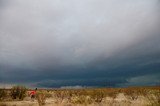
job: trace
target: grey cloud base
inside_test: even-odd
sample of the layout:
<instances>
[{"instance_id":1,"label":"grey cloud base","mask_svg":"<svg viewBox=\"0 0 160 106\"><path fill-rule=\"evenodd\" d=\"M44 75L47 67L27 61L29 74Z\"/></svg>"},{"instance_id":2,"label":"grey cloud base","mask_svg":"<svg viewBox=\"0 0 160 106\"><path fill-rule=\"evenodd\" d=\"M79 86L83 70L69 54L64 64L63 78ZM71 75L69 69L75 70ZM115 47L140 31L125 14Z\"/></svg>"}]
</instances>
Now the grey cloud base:
<instances>
[{"instance_id":1,"label":"grey cloud base","mask_svg":"<svg viewBox=\"0 0 160 106\"><path fill-rule=\"evenodd\" d=\"M143 86L160 85L160 32L160 20L159 22L160 14L160 4L159 0L136 0L132 1L130 0L126 1L122 0L84 0L78 1L72 0L68 1L56 0L52 1L48 0L33 0L22 1L20 0L0 0L0 87L4 84L23 84L28 86L41 87L46 87L50 88L55 87L73 86L94 87L104 87L108 86L113 87L136 86Z\"/></svg>"}]
</instances>

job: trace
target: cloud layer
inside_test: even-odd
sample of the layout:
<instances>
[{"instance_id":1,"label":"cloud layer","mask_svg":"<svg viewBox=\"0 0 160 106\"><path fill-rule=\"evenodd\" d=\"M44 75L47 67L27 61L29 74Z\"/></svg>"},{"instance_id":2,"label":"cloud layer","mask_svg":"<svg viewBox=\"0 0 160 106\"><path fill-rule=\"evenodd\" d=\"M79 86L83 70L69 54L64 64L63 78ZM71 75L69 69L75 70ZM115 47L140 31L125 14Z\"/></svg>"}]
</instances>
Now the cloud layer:
<instances>
[{"instance_id":1,"label":"cloud layer","mask_svg":"<svg viewBox=\"0 0 160 106\"><path fill-rule=\"evenodd\" d=\"M76 86L120 86L143 85L156 85L160 83L159 79L160 75L160 29L159 31L160 25L160 4L159 0L82 0L71 0L67 1L61 0L29 0L25 1L19 0L0 0L0 83L14 84L21 83L32 86L47 87ZM144 80L148 78L152 78L149 80Z\"/></svg>"}]
</instances>

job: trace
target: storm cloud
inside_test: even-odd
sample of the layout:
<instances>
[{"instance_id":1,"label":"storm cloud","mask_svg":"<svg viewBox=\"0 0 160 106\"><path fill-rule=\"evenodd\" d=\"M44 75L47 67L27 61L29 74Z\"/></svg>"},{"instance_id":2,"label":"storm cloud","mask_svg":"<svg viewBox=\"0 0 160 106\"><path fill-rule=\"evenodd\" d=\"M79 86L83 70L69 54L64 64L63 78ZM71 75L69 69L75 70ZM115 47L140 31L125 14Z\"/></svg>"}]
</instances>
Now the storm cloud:
<instances>
[{"instance_id":1,"label":"storm cloud","mask_svg":"<svg viewBox=\"0 0 160 106\"><path fill-rule=\"evenodd\" d=\"M141 85L145 86L152 85L160 85L160 20L160 0L33 0L0 0L0 85L7 84L24 84L28 86L45 87L83 86L100 87L110 86L114 87L125 86L137 86Z\"/></svg>"}]
</instances>

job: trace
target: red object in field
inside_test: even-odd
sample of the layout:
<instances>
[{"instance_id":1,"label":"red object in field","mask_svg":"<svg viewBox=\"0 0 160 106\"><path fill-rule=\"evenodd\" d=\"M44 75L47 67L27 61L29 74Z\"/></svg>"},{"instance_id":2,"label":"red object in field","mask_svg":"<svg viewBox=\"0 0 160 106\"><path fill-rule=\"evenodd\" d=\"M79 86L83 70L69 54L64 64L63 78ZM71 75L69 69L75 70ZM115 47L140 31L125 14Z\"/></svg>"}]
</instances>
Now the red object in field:
<instances>
[{"instance_id":1,"label":"red object in field","mask_svg":"<svg viewBox=\"0 0 160 106\"><path fill-rule=\"evenodd\" d=\"M30 95L35 95L36 93L36 91L32 91L31 90Z\"/></svg>"}]
</instances>

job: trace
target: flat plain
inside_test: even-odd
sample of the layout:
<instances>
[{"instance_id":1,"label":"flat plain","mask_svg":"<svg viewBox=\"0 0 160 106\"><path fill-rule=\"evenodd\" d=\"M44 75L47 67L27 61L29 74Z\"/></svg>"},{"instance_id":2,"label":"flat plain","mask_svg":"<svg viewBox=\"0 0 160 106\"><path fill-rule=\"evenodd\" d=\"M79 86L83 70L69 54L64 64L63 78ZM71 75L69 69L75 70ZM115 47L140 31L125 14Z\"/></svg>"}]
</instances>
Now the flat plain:
<instances>
[{"instance_id":1,"label":"flat plain","mask_svg":"<svg viewBox=\"0 0 160 106\"><path fill-rule=\"evenodd\" d=\"M11 89L0 89L0 106L160 106L160 86L152 87L138 87L118 88L95 88L75 89L38 89L36 94L36 98L35 99L31 99L29 93L32 89L27 89L24 87L18 86L16 88L16 86Z\"/></svg>"}]
</instances>

